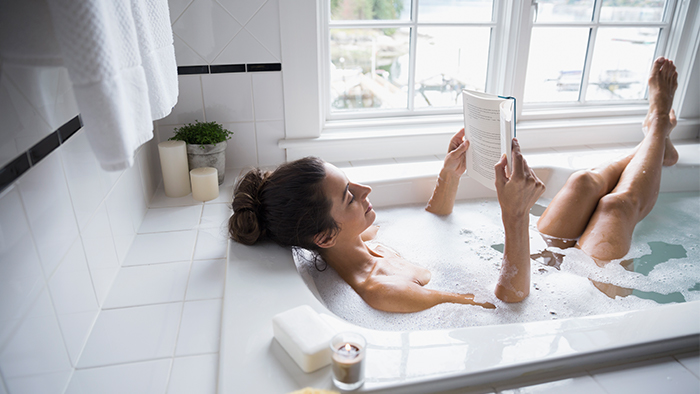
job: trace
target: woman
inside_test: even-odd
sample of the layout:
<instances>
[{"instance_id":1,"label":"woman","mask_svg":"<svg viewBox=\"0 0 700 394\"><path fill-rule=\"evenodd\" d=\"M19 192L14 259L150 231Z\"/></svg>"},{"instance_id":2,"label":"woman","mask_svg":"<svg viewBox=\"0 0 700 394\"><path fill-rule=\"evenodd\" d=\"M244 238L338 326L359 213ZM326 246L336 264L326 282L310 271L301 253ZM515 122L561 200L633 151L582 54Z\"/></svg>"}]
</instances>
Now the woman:
<instances>
[{"instance_id":1,"label":"woman","mask_svg":"<svg viewBox=\"0 0 700 394\"><path fill-rule=\"evenodd\" d=\"M237 185L232 206L234 213L229 222L230 235L235 241L250 245L264 239L269 239L283 246L300 247L315 251L373 308L391 312L417 312L445 302L475 305L490 309L496 308L493 304L475 302L473 294L460 294L424 288L432 276L429 271L411 263L386 246L380 245L372 248L364 242L374 237L377 228L372 225L376 216L368 199L370 187L348 181L344 173L332 165L317 158L305 158L279 166L274 172L263 172L257 168L244 175ZM518 301L526 297L529 289L529 257L528 212L544 190L544 186L527 165L520 152L519 146L514 139L513 150L513 175L507 175L505 155L496 166L498 194L502 209L506 236L502 273L496 291L498 298L507 301ZM464 138L464 129L453 137L432 197L426 209L439 215L452 212L459 179L466 169L466 154L469 144Z\"/></svg>"}]
</instances>

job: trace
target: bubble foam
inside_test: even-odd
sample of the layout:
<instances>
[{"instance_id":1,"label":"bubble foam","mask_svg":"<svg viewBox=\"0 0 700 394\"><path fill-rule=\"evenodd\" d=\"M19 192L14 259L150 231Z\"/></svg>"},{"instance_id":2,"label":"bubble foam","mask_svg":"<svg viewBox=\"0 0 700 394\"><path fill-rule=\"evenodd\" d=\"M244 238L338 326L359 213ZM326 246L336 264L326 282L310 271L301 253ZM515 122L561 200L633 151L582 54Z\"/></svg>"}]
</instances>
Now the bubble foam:
<instances>
[{"instance_id":1,"label":"bubble foam","mask_svg":"<svg viewBox=\"0 0 700 394\"><path fill-rule=\"evenodd\" d=\"M559 249L549 246L548 251L563 254L563 260L558 268L544 264L542 259L532 260L530 296L520 303L510 304L498 300L493 293L500 269L504 236L497 200L474 200L458 202L452 214L444 217L432 215L418 205L378 209L376 224L380 226L376 242L389 246L411 262L429 269L432 277L426 288L462 293L473 293L477 302L492 302L498 309L489 310L476 306L445 303L417 313L389 313L372 309L331 267L319 272L313 264L310 252L295 254L295 261L302 276L312 281L323 303L336 315L354 324L378 330L419 330L476 326L568 318L648 308L660 305L648 296L675 294L687 301L700 300L700 250L697 246L700 233L699 193L663 193L654 209L636 228L628 256L600 267L589 257L577 248ZM547 247L536 230L537 216L530 216L531 254L543 251ZM654 256L655 246L663 243L686 250L687 257ZM658 262L645 274L629 269L636 265L649 264L646 260Z\"/></svg>"}]
</instances>

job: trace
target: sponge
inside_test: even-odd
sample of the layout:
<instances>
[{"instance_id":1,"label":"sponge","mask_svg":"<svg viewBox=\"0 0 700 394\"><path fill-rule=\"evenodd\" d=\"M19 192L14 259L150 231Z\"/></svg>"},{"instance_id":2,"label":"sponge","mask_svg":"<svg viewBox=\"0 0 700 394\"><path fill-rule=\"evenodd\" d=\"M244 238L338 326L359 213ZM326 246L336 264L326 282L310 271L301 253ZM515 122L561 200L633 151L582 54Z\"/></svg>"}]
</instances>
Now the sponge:
<instances>
[{"instance_id":1,"label":"sponge","mask_svg":"<svg viewBox=\"0 0 700 394\"><path fill-rule=\"evenodd\" d=\"M309 305L303 305L275 315L272 320L274 337L304 372L309 373L328 365L331 361L330 341L335 333Z\"/></svg>"}]
</instances>

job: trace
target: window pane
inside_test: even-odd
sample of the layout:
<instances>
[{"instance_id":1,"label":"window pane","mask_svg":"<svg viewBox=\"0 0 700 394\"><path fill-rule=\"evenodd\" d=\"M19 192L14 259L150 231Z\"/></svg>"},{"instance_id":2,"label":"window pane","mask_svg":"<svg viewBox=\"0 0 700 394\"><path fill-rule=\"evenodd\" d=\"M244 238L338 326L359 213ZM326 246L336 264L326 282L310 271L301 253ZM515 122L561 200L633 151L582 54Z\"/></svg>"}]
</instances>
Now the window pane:
<instances>
[{"instance_id":1,"label":"window pane","mask_svg":"<svg viewBox=\"0 0 700 394\"><path fill-rule=\"evenodd\" d=\"M547 102L578 101L579 93L587 46L589 28L532 28L530 48L525 85L524 100L528 102Z\"/></svg>"},{"instance_id":2,"label":"window pane","mask_svg":"<svg viewBox=\"0 0 700 394\"><path fill-rule=\"evenodd\" d=\"M411 16L411 0L331 0L331 20L409 20Z\"/></svg>"},{"instance_id":3,"label":"window pane","mask_svg":"<svg viewBox=\"0 0 700 394\"><path fill-rule=\"evenodd\" d=\"M493 6L491 0L420 0L418 6L418 22L483 22L492 20L492 12Z\"/></svg>"},{"instance_id":4,"label":"window pane","mask_svg":"<svg viewBox=\"0 0 700 394\"><path fill-rule=\"evenodd\" d=\"M651 22L657 22L662 20L664 6L665 0L605 0L602 4L600 21L613 21L636 22L640 21Z\"/></svg>"},{"instance_id":5,"label":"window pane","mask_svg":"<svg viewBox=\"0 0 700 394\"><path fill-rule=\"evenodd\" d=\"M594 100L644 99L648 73L654 56L659 29L647 28L600 28L597 33L595 51L592 62L586 99Z\"/></svg>"},{"instance_id":6,"label":"window pane","mask_svg":"<svg viewBox=\"0 0 700 394\"><path fill-rule=\"evenodd\" d=\"M380 108L384 109L407 108L408 56L409 51L410 29L361 29L331 29L330 34L331 70L331 106L333 110L348 110L366 108Z\"/></svg>"},{"instance_id":7,"label":"window pane","mask_svg":"<svg viewBox=\"0 0 700 394\"><path fill-rule=\"evenodd\" d=\"M484 92L486 80L490 35L490 27L420 27L418 31L416 55L415 99L414 104L415 108L426 107L438 107L461 106L461 89L466 88Z\"/></svg>"},{"instance_id":8,"label":"window pane","mask_svg":"<svg viewBox=\"0 0 700 394\"><path fill-rule=\"evenodd\" d=\"M573 0L569 1L555 0L538 0L537 22L555 22L588 21L592 21L594 0Z\"/></svg>"}]
</instances>

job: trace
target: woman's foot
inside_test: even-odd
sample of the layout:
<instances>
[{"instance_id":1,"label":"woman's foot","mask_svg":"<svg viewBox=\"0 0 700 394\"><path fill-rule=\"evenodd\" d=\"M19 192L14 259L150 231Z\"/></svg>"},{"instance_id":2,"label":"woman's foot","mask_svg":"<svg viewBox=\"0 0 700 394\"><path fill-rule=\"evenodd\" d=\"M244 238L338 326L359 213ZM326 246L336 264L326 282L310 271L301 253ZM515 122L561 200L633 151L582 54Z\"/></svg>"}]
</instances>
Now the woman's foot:
<instances>
[{"instance_id":1,"label":"woman's foot","mask_svg":"<svg viewBox=\"0 0 700 394\"><path fill-rule=\"evenodd\" d=\"M676 126L677 122L674 110L671 108L675 91L678 85L677 80L677 74L675 66L671 60L660 57L654 62L650 75L648 83L649 89L649 110L643 122L642 129L645 135L651 130L664 133L666 137L663 164L665 166L673 166L678 160L678 153L669 137L671 130Z\"/></svg>"}]
</instances>

